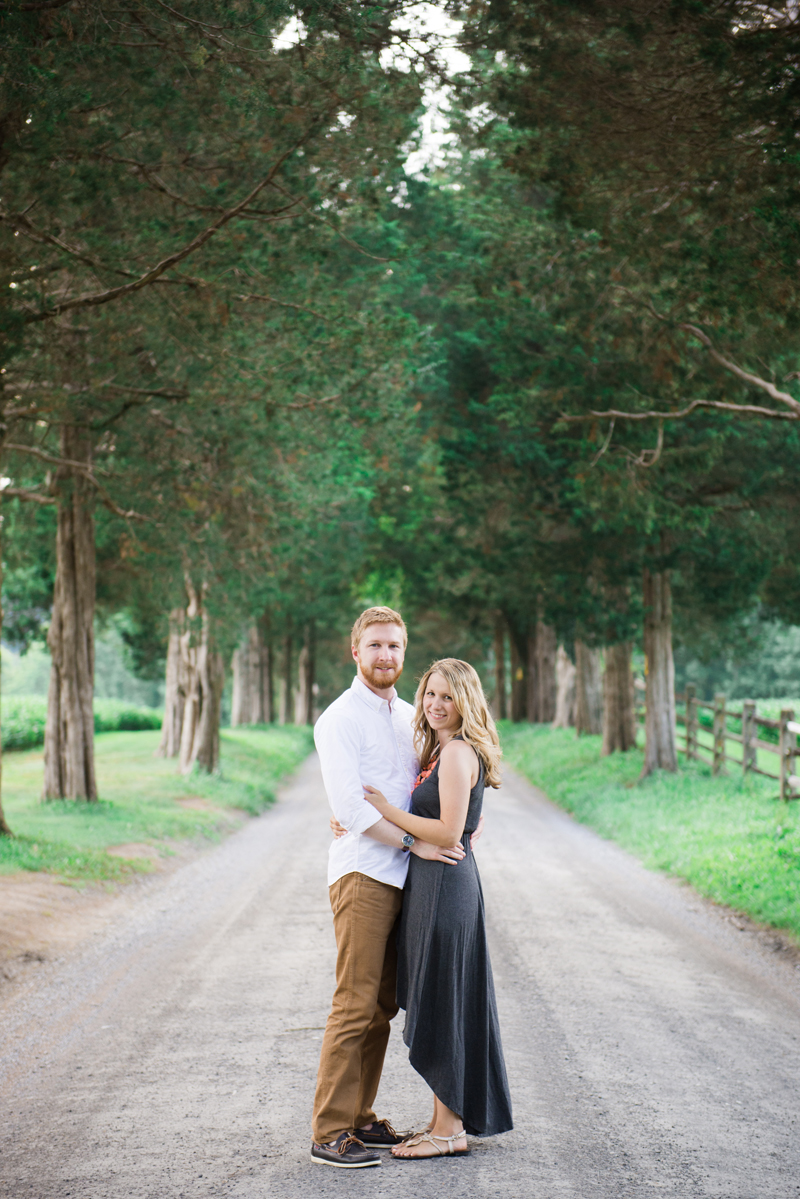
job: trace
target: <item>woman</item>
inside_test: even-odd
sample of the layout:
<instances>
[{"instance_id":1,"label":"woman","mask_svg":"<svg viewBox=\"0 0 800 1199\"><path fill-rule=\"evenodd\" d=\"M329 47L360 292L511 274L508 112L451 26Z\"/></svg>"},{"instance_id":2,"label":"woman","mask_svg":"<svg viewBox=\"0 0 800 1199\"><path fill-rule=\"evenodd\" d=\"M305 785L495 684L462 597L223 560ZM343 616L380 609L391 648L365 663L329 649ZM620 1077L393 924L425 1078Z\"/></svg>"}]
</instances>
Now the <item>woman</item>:
<instances>
[{"instance_id":1,"label":"woman","mask_svg":"<svg viewBox=\"0 0 800 1199\"><path fill-rule=\"evenodd\" d=\"M398 1003L407 1011L404 1035L411 1063L435 1093L433 1118L427 1128L391 1150L402 1161L469 1153L465 1134L487 1136L512 1129L510 1099L500 1039L491 968L486 942L483 894L469 839L481 816L484 786L499 787L499 740L476 672L467 662L445 658L431 665L417 688L414 728L421 763L409 813L389 804L378 790L365 786L366 797L386 819L413 836L446 847L460 841L467 855L453 867L411 855L398 940Z\"/></svg>"}]
</instances>

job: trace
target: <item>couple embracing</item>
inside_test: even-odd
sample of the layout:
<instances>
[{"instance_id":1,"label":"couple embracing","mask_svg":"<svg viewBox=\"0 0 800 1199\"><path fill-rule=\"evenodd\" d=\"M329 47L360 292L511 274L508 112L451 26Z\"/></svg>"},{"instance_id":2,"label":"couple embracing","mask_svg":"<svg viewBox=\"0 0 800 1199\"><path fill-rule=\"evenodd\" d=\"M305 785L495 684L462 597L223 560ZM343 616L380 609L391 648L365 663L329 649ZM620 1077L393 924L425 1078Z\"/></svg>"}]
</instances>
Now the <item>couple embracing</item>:
<instances>
[{"instance_id":1,"label":"couple embracing","mask_svg":"<svg viewBox=\"0 0 800 1199\"><path fill-rule=\"evenodd\" d=\"M314 1105L312 1158L316 1162L349 1169L380 1165L379 1148L387 1148L401 1161L468 1155L467 1134L485 1136L510 1130L512 1121L485 930L482 890L471 847L479 831L484 786L499 786L499 741L477 674L469 664L452 658L434 663L421 679L413 708L397 696L394 685L402 672L407 636L403 618L390 608L376 607L363 612L353 627L351 641L357 672L351 687L321 715L314 732L336 836L330 851L328 878L337 948L336 986L323 1040ZM433 1114L428 1126L416 1134L401 1134L373 1111L393 1016L401 1006L406 1010L404 1037L411 1063L433 1091Z\"/></svg>"}]
</instances>

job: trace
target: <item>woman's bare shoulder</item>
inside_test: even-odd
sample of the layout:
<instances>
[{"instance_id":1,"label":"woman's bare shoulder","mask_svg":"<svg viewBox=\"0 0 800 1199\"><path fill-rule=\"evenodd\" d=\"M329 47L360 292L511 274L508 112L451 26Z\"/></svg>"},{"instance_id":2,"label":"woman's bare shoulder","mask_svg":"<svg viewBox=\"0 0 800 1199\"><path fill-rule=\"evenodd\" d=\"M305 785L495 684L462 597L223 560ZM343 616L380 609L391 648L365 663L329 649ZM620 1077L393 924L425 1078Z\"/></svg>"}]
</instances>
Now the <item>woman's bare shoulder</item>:
<instances>
[{"instance_id":1,"label":"woman's bare shoulder","mask_svg":"<svg viewBox=\"0 0 800 1199\"><path fill-rule=\"evenodd\" d=\"M447 761L458 762L458 761L472 763L478 756L474 748L470 744L463 740L452 739L442 748L440 756L442 763Z\"/></svg>"}]
</instances>

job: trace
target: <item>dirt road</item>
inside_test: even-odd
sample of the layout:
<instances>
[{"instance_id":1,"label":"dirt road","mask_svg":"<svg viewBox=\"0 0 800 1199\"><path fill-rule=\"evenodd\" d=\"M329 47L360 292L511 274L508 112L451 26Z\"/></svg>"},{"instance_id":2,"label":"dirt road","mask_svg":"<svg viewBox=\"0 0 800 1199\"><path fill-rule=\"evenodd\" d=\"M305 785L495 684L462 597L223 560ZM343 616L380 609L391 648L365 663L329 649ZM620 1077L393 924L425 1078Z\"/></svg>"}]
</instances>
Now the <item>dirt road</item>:
<instances>
[{"instance_id":1,"label":"dirt road","mask_svg":"<svg viewBox=\"0 0 800 1199\"><path fill-rule=\"evenodd\" d=\"M222 845L153 885L127 915L66 963L47 965L4 1013L0 1035L0 1194L18 1199L203 1199L207 1196L292 1199L353 1194L387 1199L502 1196L506 1199L639 1199L644 1196L782 1199L800 1194L800 969L684 889L652 874L572 821L516 777L487 804L487 831L478 853L486 895L499 1006L517 1125L515 1132L476 1144L469 1160L406 1164L386 1160L380 1168L352 1173L312 1165L308 1154L310 1101L333 975L333 946L325 882L327 812L316 762L311 759L274 809L243 827ZM401 1127L427 1118L427 1091L406 1063L399 1027L392 1036L379 1109Z\"/></svg>"}]
</instances>

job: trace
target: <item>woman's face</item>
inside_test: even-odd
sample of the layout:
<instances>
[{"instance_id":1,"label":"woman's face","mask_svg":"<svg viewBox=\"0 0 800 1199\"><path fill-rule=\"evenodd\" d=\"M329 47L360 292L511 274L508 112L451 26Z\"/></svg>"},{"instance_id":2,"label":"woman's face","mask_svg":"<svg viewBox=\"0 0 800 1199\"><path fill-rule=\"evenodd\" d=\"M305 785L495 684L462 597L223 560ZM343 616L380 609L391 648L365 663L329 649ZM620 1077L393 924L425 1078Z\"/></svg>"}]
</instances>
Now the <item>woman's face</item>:
<instances>
[{"instance_id":1,"label":"woman's face","mask_svg":"<svg viewBox=\"0 0 800 1199\"><path fill-rule=\"evenodd\" d=\"M443 676L437 672L433 672L428 681L423 697L423 710L431 728L438 733L445 731L451 734L457 732L461 725L462 719L449 692L447 682Z\"/></svg>"}]
</instances>

